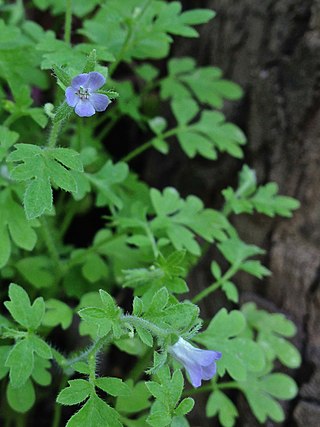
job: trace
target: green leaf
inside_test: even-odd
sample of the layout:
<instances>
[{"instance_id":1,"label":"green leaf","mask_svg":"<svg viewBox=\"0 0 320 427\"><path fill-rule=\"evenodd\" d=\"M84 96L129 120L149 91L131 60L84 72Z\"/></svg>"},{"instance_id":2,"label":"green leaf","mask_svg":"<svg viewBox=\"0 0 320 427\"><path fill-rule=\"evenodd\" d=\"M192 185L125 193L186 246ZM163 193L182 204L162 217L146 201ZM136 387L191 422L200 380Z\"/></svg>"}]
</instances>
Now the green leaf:
<instances>
[{"instance_id":1,"label":"green leaf","mask_svg":"<svg viewBox=\"0 0 320 427\"><path fill-rule=\"evenodd\" d=\"M219 390L215 390L214 392L210 394L206 407L206 413L207 417L215 417L218 413L220 423L224 427L233 427L235 423L235 420L238 416L238 411L236 407L228 397L223 393Z\"/></svg>"},{"instance_id":2,"label":"green leaf","mask_svg":"<svg viewBox=\"0 0 320 427\"><path fill-rule=\"evenodd\" d=\"M19 133L9 130L7 127L0 125L0 161L2 162L5 158L9 149L15 144L19 137Z\"/></svg>"},{"instance_id":3,"label":"green leaf","mask_svg":"<svg viewBox=\"0 0 320 427\"><path fill-rule=\"evenodd\" d=\"M100 171L94 174L86 174L86 176L93 186L97 191L97 199L96 203L98 207L107 205L114 206L118 208L122 208L123 203L121 198L119 197L120 185L124 182L128 175L128 167L126 163L120 163L113 165L111 161L108 161L100 170Z\"/></svg>"},{"instance_id":4,"label":"green leaf","mask_svg":"<svg viewBox=\"0 0 320 427\"><path fill-rule=\"evenodd\" d=\"M246 143L246 137L239 127L233 124L225 122L225 117L222 113L214 111L204 111L199 121L191 126L191 130L206 136L217 149L223 152L227 152L232 156L238 158L243 158L243 152L241 146Z\"/></svg>"},{"instance_id":5,"label":"green leaf","mask_svg":"<svg viewBox=\"0 0 320 427\"><path fill-rule=\"evenodd\" d=\"M90 394L92 392L92 388L91 384L87 381L82 379L77 379L68 381L69 386L61 391L60 392L57 398L57 402L63 405L74 405L80 403L86 399Z\"/></svg>"},{"instance_id":6,"label":"green leaf","mask_svg":"<svg viewBox=\"0 0 320 427\"><path fill-rule=\"evenodd\" d=\"M52 207L52 190L51 186L54 184L67 191L77 193L77 184L71 171L81 172L83 169L79 154L73 150L65 148L49 148L42 150L37 146L30 144L15 144L16 150L9 155L7 159L8 162L21 162L11 171L11 177L18 181L27 181L27 184L24 196L24 207L28 219L32 219L41 215L46 211L51 211Z\"/></svg>"},{"instance_id":7,"label":"green leaf","mask_svg":"<svg viewBox=\"0 0 320 427\"><path fill-rule=\"evenodd\" d=\"M152 347L153 345L153 338L151 334L148 330L138 326L135 327L135 328L138 335L142 342L148 346L148 347Z\"/></svg>"},{"instance_id":8,"label":"green leaf","mask_svg":"<svg viewBox=\"0 0 320 427\"><path fill-rule=\"evenodd\" d=\"M99 337L100 337L104 336L108 334L112 327L112 323L110 319L107 318L107 315L104 309L96 307L86 307L88 308L81 309L78 313L81 318L87 322L91 323L96 326L97 326L97 333Z\"/></svg>"},{"instance_id":9,"label":"green leaf","mask_svg":"<svg viewBox=\"0 0 320 427\"><path fill-rule=\"evenodd\" d=\"M34 362L33 345L29 339L23 339L15 344L9 354L5 363L5 366L10 368L10 382L13 388L19 388L23 386L31 375L34 367ZM23 363L20 362L23 361Z\"/></svg>"},{"instance_id":10,"label":"green leaf","mask_svg":"<svg viewBox=\"0 0 320 427\"><path fill-rule=\"evenodd\" d=\"M66 425L66 427L122 427L122 423L119 421L119 414L112 408L97 396L98 395L93 394L87 401L84 405L76 414L71 417Z\"/></svg>"},{"instance_id":11,"label":"green leaf","mask_svg":"<svg viewBox=\"0 0 320 427\"><path fill-rule=\"evenodd\" d=\"M100 296L107 318L112 319L118 318L119 310L112 296L105 291L101 289L99 291Z\"/></svg>"},{"instance_id":12,"label":"green leaf","mask_svg":"<svg viewBox=\"0 0 320 427\"><path fill-rule=\"evenodd\" d=\"M108 272L109 272L108 268L106 264L101 257L97 254L88 254L82 268L82 271L84 276L89 282L94 283L108 276Z\"/></svg>"},{"instance_id":13,"label":"green leaf","mask_svg":"<svg viewBox=\"0 0 320 427\"><path fill-rule=\"evenodd\" d=\"M83 70L83 73L87 73L92 72L94 71L97 63L97 54L96 49L93 49L87 58L86 63Z\"/></svg>"},{"instance_id":14,"label":"green leaf","mask_svg":"<svg viewBox=\"0 0 320 427\"><path fill-rule=\"evenodd\" d=\"M190 427L190 425L186 418L181 416L177 417L178 416L174 416L170 425L170 427Z\"/></svg>"},{"instance_id":15,"label":"green leaf","mask_svg":"<svg viewBox=\"0 0 320 427\"><path fill-rule=\"evenodd\" d=\"M131 396L131 391L128 385L118 378L108 377L102 377L104 378L99 378L95 380L95 385L107 393L113 396Z\"/></svg>"},{"instance_id":16,"label":"green leaf","mask_svg":"<svg viewBox=\"0 0 320 427\"><path fill-rule=\"evenodd\" d=\"M64 68L54 64L52 67L53 70L56 77L60 80L62 84L66 87L70 86L71 82L71 77L66 68Z\"/></svg>"},{"instance_id":17,"label":"green leaf","mask_svg":"<svg viewBox=\"0 0 320 427\"><path fill-rule=\"evenodd\" d=\"M46 311L42 323L45 326L53 327L61 325L62 329L67 329L70 325L72 321L73 315L73 311L68 305L61 301L56 299L50 299L45 302Z\"/></svg>"},{"instance_id":18,"label":"green leaf","mask_svg":"<svg viewBox=\"0 0 320 427\"><path fill-rule=\"evenodd\" d=\"M249 245L237 238L232 238L222 242L218 244L218 248L226 259L232 264L239 264L243 261L250 257L257 255L264 254L264 250L254 245Z\"/></svg>"},{"instance_id":19,"label":"green leaf","mask_svg":"<svg viewBox=\"0 0 320 427\"><path fill-rule=\"evenodd\" d=\"M26 215L29 220L36 218L42 215L46 211L50 212L52 209L52 191L48 177L43 178L39 177L38 178L30 182L27 187L24 196L24 207Z\"/></svg>"},{"instance_id":20,"label":"green leaf","mask_svg":"<svg viewBox=\"0 0 320 427\"><path fill-rule=\"evenodd\" d=\"M33 347L34 352L38 354L41 358L47 359L51 359L52 358L52 354L51 347L43 340L35 335L30 335L29 339Z\"/></svg>"},{"instance_id":21,"label":"green leaf","mask_svg":"<svg viewBox=\"0 0 320 427\"><path fill-rule=\"evenodd\" d=\"M260 279L271 274L270 270L269 270L260 263L260 261L255 261L251 260L245 262L241 264L240 269Z\"/></svg>"},{"instance_id":22,"label":"green leaf","mask_svg":"<svg viewBox=\"0 0 320 427\"><path fill-rule=\"evenodd\" d=\"M37 236L34 228L37 224L33 221L27 221L23 208L15 200L15 196L11 188L7 188L0 191L0 233L1 237L0 242L0 268L6 264L14 247L12 243L25 250L29 251L33 249L37 240Z\"/></svg>"},{"instance_id":23,"label":"green leaf","mask_svg":"<svg viewBox=\"0 0 320 427\"><path fill-rule=\"evenodd\" d=\"M183 126L189 123L195 116L198 113L199 109L198 104L191 98L184 98L180 99L176 98L171 102L171 107L175 117L178 122L179 126Z\"/></svg>"},{"instance_id":24,"label":"green leaf","mask_svg":"<svg viewBox=\"0 0 320 427\"><path fill-rule=\"evenodd\" d=\"M181 19L185 24L192 25L197 25L208 22L210 20L215 17L216 13L212 10L206 9L193 9L182 13L181 18Z\"/></svg>"},{"instance_id":25,"label":"green leaf","mask_svg":"<svg viewBox=\"0 0 320 427\"><path fill-rule=\"evenodd\" d=\"M257 309L255 304L251 303L243 305L242 310L246 317L248 322L248 326L256 332L258 330L258 335L257 340L264 350L268 360L273 361L276 357L286 366L293 368L297 368L301 363L301 357L297 349L289 342L282 337L290 337L296 334L296 326L281 314L277 313L275 314L267 313L266 311Z\"/></svg>"},{"instance_id":26,"label":"green leaf","mask_svg":"<svg viewBox=\"0 0 320 427\"><path fill-rule=\"evenodd\" d=\"M141 411L150 407L151 403L149 402L150 394L144 382L139 382L134 386L132 379L125 382L131 390L131 394L130 398L123 396L118 396L116 403L116 410L122 413L127 414L136 413Z\"/></svg>"},{"instance_id":27,"label":"green leaf","mask_svg":"<svg viewBox=\"0 0 320 427\"><path fill-rule=\"evenodd\" d=\"M26 413L32 407L36 400L35 391L32 382L28 379L22 386L18 388L14 388L10 383L8 383L6 393L7 399L10 406L13 410L19 413Z\"/></svg>"},{"instance_id":28,"label":"green leaf","mask_svg":"<svg viewBox=\"0 0 320 427\"><path fill-rule=\"evenodd\" d=\"M4 378L7 374L9 370L5 365L5 362L11 349L11 346L7 345L2 345L4 346L0 346L0 380Z\"/></svg>"},{"instance_id":29,"label":"green leaf","mask_svg":"<svg viewBox=\"0 0 320 427\"><path fill-rule=\"evenodd\" d=\"M39 256L25 257L19 260L16 264L17 269L28 282L37 288L48 288L54 284L54 280L53 265L52 261L49 257L40 255Z\"/></svg>"},{"instance_id":30,"label":"green leaf","mask_svg":"<svg viewBox=\"0 0 320 427\"><path fill-rule=\"evenodd\" d=\"M150 64L146 63L143 64L135 68L135 72L143 79L147 82L149 83L155 80L159 74L159 70L155 67Z\"/></svg>"},{"instance_id":31,"label":"green leaf","mask_svg":"<svg viewBox=\"0 0 320 427\"><path fill-rule=\"evenodd\" d=\"M143 302L139 297L135 296L133 302L133 315L140 316L144 311L144 307Z\"/></svg>"},{"instance_id":32,"label":"green leaf","mask_svg":"<svg viewBox=\"0 0 320 427\"><path fill-rule=\"evenodd\" d=\"M296 396L298 391L297 386L294 380L290 377L282 373L274 373L267 376L262 379L263 389L274 397L278 399L292 399Z\"/></svg>"},{"instance_id":33,"label":"green leaf","mask_svg":"<svg viewBox=\"0 0 320 427\"><path fill-rule=\"evenodd\" d=\"M30 319L29 319L31 307L30 300L27 293L23 288L18 285L11 283L9 287L9 296L11 301L4 302L4 304L12 316L18 323L26 328L30 327Z\"/></svg>"},{"instance_id":34,"label":"green leaf","mask_svg":"<svg viewBox=\"0 0 320 427\"><path fill-rule=\"evenodd\" d=\"M166 187L162 193L158 190L152 188L150 191L151 200L157 216L151 222L151 230L155 236L159 236L163 237L163 232L169 238L175 249L180 250L185 249L194 255L200 255L201 251L199 245L195 239L195 234L199 235L207 241L212 242L214 238L221 240L225 238L225 234L222 230L228 227L228 223L221 214L211 209L205 209L201 200L194 196L188 196L186 200L181 199L177 190L171 187Z\"/></svg>"},{"instance_id":35,"label":"green leaf","mask_svg":"<svg viewBox=\"0 0 320 427\"><path fill-rule=\"evenodd\" d=\"M229 300L233 302L238 303L239 301L239 293L237 288L233 283L229 281L225 281L224 283L223 281L222 289L225 293L228 299Z\"/></svg>"},{"instance_id":36,"label":"green leaf","mask_svg":"<svg viewBox=\"0 0 320 427\"><path fill-rule=\"evenodd\" d=\"M293 198L286 196L277 196L278 189L278 185L275 183L269 183L264 186L259 187L255 195L251 198L251 202L256 210L260 213L273 217L275 214L280 215L286 217L292 217L292 211L297 209L300 205L299 201Z\"/></svg>"},{"instance_id":37,"label":"green leaf","mask_svg":"<svg viewBox=\"0 0 320 427\"><path fill-rule=\"evenodd\" d=\"M40 326L42 319L44 315L44 308L45 310L44 302L42 297L37 298L31 306L29 297L23 288L13 283L11 283L9 287L9 293L10 301L6 301L4 304L9 311L12 316L19 324L28 329L29 328L36 329Z\"/></svg>"},{"instance_id":38,"label":"green leaf","mask_svg":"<svg viewBox=\"0 0 320 427\"><path fill-rule=\"evenodd\" d=\"M148 123L152 131L157 135L159 135L163 133L163 132L167 127L167 122L165 118L158 116L155 117L148 121Z\"/></svg>"},{"instance_id":39,"label":"green leaf","mask_svg":"<svg viewBox=\"0 0 320 427\"><path fill-rule=\"evenodd\" d=\"M246 325L246 321L243 315L240 311L234 310L228 314L226 309L221 309L215 316L210 323L207 329L193 338L197 342L206 346L207 348L222 352L223 355L217 364L218 368L218 372L220 376L224 375L226 370L231 377L238 381L245 381L250 372L259 372L265 367L265 360L264 353L261 347L250 339L241 337L241 333L245 330Z\"/></svg>"},{"instance_id":40,"label":"green leaf","mask_svg":"<svg viewBox=\"0 0 320 427\"><path fill-rule=\"evenodd\" d=\"M175 415L179 416L184 415L192 411L193 408L195 403L193 399L190 397L189 397L182 400L175 410Z\"/></svg>"},{"instance_id":41,"label":"green leaf","mask_svg":"<svg viewBox=\"0 0 320 427\"><path fill-rule=\"evenodd\" d=\"M90 374L90 369L88 365L88 363L82 362L77 362L73 364L72 367L75 371L81 373L79 374L88 375Z\"/></svg>"},{"instance_id":42,"label":"green leaf","mask_svg":"<svg viewBox=\"0 0 320 427\"><path fill-rule=\"evenodd\" d=\"M153 297L147 311L148 314L153 314L154 312L158 312L164 309L168 302L169 297L169 293L165 287L163 287L157 291Z\"/></svg>"},{"instance_id":43,"label":"green leaf","mask_svg":"<svg viewBox=\"0 0 320 427\"><path fill-rule=\"evenodd\" d=\"M290 399L296 396L298 390L296 384L293 379L284 374L275 373L262 377L258 377L250 376L246 382L240 384L240 386L243 391L254 414L258 420L262 423L266 422L267 417L274 421L279 422L283 421L285 416L282 408L274 398L286 399Z\"/></svg>"},{"instance_id":44,"label":"green leaf","mask_svg":"<svg viewBox=\"0 0 320 427\"><path fill-rule=\"evenodd\" d=\"M42 386L46 386L50 385L52 377L50 371L51 367L51 363L48 359L44 359L40 357L35 354L34 357L35 355L34 369L32 373L32 379L38 384Z\"/></svg>"}]
</instances>

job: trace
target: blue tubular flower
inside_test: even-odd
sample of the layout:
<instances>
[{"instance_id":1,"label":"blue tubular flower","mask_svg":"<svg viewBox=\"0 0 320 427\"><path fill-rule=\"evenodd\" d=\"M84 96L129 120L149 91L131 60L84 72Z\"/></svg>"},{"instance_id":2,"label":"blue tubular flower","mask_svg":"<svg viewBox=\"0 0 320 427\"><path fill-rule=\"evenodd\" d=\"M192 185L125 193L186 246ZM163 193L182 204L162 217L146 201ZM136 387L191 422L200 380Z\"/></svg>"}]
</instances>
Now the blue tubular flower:
<instances>
[{"instance_id":1,"label":"blue tubular flower","mask_svg":"<svg viewBox=\"0 0 320 427\"><path fill-rule=\"evenodd\" d=\"M201 381L210 379L216 374L216 364L215 362L221 358L222 354L219 352L208 350L204 350L194 347L189 343L180 337L178 341L174 345L170 347L169 351L175 359L179 361L185 368L189 374L192 385L195 387L201 386Z\"/></svg>"},{"instance_id":2,"label":"blue tubular flower","mask_svg":"<svg viewBox=\"0 0 320 427\"><path fill-rule=\"evenodd\" d=\"M66 101L68 105L75 108L75 113L81 117L89 117L93 115L97 112L105 111L110 102L109 98L104 94L94 93L104 85L106 80L104 76L97 72L86 73L80 74L73 79L70 86L65 90Z\"/></svg>"}]
</instances>

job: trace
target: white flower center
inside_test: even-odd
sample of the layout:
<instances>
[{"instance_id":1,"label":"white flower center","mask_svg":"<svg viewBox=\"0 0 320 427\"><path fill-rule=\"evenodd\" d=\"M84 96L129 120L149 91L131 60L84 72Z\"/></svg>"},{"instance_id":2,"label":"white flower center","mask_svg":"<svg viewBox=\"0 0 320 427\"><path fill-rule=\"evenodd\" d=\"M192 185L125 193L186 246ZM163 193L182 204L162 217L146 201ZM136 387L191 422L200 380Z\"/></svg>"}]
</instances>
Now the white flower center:
<instances>
[{"instance_id":1,"label":"white flower center","mask_svg":"<svg viewBox=\"0 0 320 427\"><path fill-rule=\"evenodd\" d=\"M80 87L77 91L76 94L81 100L85 100L89 99L90 94L88 90L89 89L86 89L81 86Z\"/></svg>"}]
</instances>

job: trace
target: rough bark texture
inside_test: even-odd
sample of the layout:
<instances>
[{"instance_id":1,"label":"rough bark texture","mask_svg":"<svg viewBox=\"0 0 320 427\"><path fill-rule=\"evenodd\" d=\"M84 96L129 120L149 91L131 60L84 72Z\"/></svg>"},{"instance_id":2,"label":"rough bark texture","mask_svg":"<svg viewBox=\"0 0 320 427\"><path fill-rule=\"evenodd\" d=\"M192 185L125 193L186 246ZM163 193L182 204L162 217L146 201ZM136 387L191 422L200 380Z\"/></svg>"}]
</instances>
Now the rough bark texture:
<instances>
[{"instance_id":1,"label":"rough bark texture","mask_svg":"<svg viewBox=\"0 0 320 427\"><path fill-rule=\"evenodd\" d=\"M259 182L274 181L278 183L282 194L294 196L301 201L302 206L292 219L271 221L261 217L245 217L237 222L244 240L265 246L269 254L268 263L273 274L266 284L259 288L262 304L286 313L298 326L298 336L295 343L302 352L303 364L301 369L292 373L301 387L299 397L285 407L289 419L281 425L316 427L320 425L320 214L319 192L320 186L320 114L319 92L320 62L320 3L316 0L207 0L196 4L216 10L217 18L202 30L201 38L193 43L180 45L177 55L195 55L200 65L209 64L220 66L228 77L240 83L245 90L245 97L241 103L230 108L228 112L245 129L249 141L246 151L246 162L257 170ZM191 183L188 190L201 185L201 192L208 200L223 183L230 182L230 172L235 172L240 164L236 162L226 160L218 167L199 162L195 183ZM251 427L258 424L247 414L244 402L240 425ZM175 175L185 182L190 173L188 163ZM193 6L186 0L186 7ZM202 276L197 276L199 284Z\"/></svg>"}]
</instances>

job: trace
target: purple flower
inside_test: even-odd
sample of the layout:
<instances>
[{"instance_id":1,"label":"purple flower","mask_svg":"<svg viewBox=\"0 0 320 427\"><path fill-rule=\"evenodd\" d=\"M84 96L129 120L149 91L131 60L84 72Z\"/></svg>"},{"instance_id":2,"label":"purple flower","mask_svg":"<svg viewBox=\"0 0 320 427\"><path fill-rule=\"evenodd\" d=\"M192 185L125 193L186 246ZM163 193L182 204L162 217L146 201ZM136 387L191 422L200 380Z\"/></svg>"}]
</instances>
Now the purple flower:
<instances>
[{"instance_id":1,"label":"purple flower","mask_svg":"<svg viewBox=\"0 0 320 427\"><path fill-rule=\"evenodd\" d=\"M106 80L104 76L98 72L92 72L80 74L73 79L70 86L65 90L66 101L68 105L75 108L75 113L81 117L89 117L95 114L96 111L99 112L105 111L110 102L109 98L104 94L96 93L96 91L104 85Z\"/></svg>"},{"instance_id":2,"label":"purple flower","mask_svg":"<svg viewBox=\"0 0 320 427\"><path fill-rule=\"evenodd\" d=\"M192 384L195 388L201 386L201 381L210 379L216 374L216 364L215 362L221 358L222 354L219 352L208 350L204 350L194 347L189 343L180 337L178 341L174 345L170 347L169 351L175 359L179 361L184 366L188 373Z\"/></svg>"}]
</instances>

